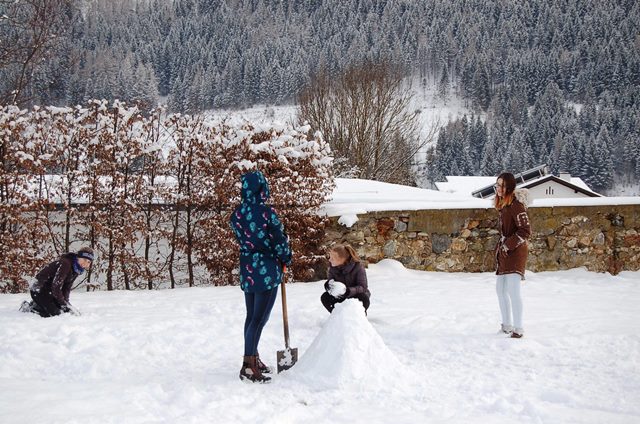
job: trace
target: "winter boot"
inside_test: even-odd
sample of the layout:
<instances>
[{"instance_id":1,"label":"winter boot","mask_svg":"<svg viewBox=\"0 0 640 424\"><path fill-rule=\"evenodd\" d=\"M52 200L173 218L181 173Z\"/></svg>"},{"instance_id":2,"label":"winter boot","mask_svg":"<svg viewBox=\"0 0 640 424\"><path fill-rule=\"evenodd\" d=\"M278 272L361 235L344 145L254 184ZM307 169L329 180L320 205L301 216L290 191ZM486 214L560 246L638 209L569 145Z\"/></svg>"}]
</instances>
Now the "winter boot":
<instances>
[{"instance_id":1,"label":"winter boot","mask_svg":"<svg viewBox=\"0 0 640 424\"><path fill-rule=\"evenodd\" d=\"M517 328L513 330L510 337L513 338L522 338L523 336L523 329L519 328Z\"/></svg>"},{"instance_id":2,"label":"winter boot","mask_svg":"<svg viewBox=\"0 0 640 424\"><path fill-rule=\"evenodd\" d=\"M247 380L252 382L265 383L270 382L271 378L263 375L257 365L257 356L243 356L243 364L239 374L239 378L243 381Z\"/></svg>"},{"instance_id":3,"label":"winter boot","mask_svg":"<svg viewBox=\"0 0 640 424\"><path fill-rule=\"evenodd\" d=\"M273 370L272 369L272 368L263 363L260 358L259 355L256 355L256 363L258 367L258 368L262 374L271 374Z\"/></svg>"},{"instance_id":4,"label":"winter boot","mask_svg":"<svg viewBox=\"0 0 640 424\"><path fill-rule=\"evenodd\" d=\"M501 324L501 328L498 332L498 334L504 334L511 335L513 331L514 331L513 326L509 325Z\"/></svg>"},{"instance_id":5,"label":"winter boot","mask_svg":"<svg viewBox=\"0 0 640 424\"><path fill-rule=\"evenodd\" d=\"M33 302L29 302L25 300L26 301L23 301L19 309L19 312L28 313L29 313L33 312L32 305L33 307Z\"/></svg>"}]
</instances>

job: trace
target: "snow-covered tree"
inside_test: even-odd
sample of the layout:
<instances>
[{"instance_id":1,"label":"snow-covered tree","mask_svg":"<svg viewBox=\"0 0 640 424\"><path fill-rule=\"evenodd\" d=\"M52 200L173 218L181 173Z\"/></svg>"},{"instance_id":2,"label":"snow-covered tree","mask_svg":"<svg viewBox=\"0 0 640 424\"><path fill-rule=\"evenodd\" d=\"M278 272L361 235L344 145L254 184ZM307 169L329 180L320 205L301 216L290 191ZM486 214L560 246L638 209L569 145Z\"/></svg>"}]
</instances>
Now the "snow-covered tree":
<instances>
[{"instance_id":1,"label":"snow-covered tree","mask_svg":"<svg viewBox=\"0 0 640 424\"><path fill-rule=\"evenodd\" d=\"M606 126L602 126L599 133L596 137L590 137L587 141L585 152L585 159L583 165L583 172L586 183L596 191L601 191L609 189L613 182L614 167L609 147L610 139Z\"/></svg>"}]
</instances>

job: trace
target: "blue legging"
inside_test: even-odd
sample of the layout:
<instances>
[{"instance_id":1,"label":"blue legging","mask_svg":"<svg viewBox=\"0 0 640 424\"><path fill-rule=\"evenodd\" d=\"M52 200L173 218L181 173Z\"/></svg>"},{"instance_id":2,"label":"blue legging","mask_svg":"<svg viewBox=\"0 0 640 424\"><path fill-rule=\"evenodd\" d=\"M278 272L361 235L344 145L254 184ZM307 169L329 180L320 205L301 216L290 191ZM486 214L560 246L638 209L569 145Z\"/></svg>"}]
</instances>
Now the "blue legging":
<instances>
[{"instance_id":1,"label":"blue legging","mask_svg":"<svg viewBox=\"0 0 640 424\"><path fill-rule=\"evenodd\" d=\"M252 356L258 354L258 345L262 331L269 318L273 306L277 297L277 287L260 293L245 293L246 316L244 328L244 338L245 342L244 353L245 356Z\"/></svg>"}]
</instances>

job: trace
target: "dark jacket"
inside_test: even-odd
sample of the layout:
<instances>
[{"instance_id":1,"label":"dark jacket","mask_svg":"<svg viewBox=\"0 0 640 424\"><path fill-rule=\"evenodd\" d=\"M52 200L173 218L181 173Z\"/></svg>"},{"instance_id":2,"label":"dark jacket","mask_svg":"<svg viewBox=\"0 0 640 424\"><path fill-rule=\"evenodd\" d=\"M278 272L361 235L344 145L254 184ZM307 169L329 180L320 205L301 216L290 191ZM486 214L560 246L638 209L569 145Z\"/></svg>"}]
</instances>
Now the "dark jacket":
<instances>
[{"instance_id":1,"label":"dark jacket","mask_svg":"<svg viewBox=\"0 0 640 424\"><path fill-rule=\"evenodd\" d=\"M60 306L69 304L69 297L73 282L80 275L74 269L74 264L77 260L76 253L67 253L62 255L59 259L50 263L41 269L36 276L36 281L31 288L31 291L42 293L51 293L52 297L58 302Z\"/></svg>"},{"instance_id":2,"label":"dark jacket","mask_svg":"<svg viewBox=\"0 0 640 424\"><path fill-rule=\"evenodd\" d=\"M253 293L266 291L278 286L282 280L282 264L290 264L292 255L284 228L274 210L265 204L269 197L269 188L266 180L261 172L252 172L242 175L242 203L236 207L231 216L230 223L240 247L240 285L243 291Z\"/></svg>"},{"instance_id":3,"label":"dark jacket","mask_svg":"<svg viewBox=\"0 0 640 424\"><path fill-rule=\"evenodd\" d=\"M526 209L528 202L528 192L525 190L516 190L514 199L511 205L506 206L499 211L500 216L499 223L499 227L501 238L496 247L496 274L500 275L512 273L517 273L524 277L526 263L528 255L528 240L531 234L531 228Z\"/></svg>"},{"instance_id":4,"label":"dark jacket","mask_svg":"<svg viewBox=\"0 0 640 424\"><path fill-rule=\"evenodd\" d=\"M345 295L346 298L355 297L362 295L370 298L366 273L364 266L359 262L352 261L350 262L336 267L330 266L328 273L328 279L344 283L347 288Z\"/></svg>"}]
</instances>

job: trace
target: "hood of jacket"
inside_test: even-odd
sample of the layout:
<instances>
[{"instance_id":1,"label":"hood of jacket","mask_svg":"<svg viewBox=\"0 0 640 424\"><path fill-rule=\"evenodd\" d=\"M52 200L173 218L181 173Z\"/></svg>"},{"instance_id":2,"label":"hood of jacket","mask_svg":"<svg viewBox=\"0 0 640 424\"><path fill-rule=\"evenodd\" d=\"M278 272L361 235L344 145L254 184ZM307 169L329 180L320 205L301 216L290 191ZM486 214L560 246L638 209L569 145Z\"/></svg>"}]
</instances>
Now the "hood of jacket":
<instances>
[{"instance_id":1,"label":"hood of jacket","mask_svg":"<svg viewBox=\"0 0 640 424\"><path fill-rule=\"evenodd\" d=\"M531 202L529 191L530 190L522 188L520 189L516 189L514 192L515 197L519 202L523 204L526 209L530 204Z\"/></svg>"},{"instance_id":2,"label":"hood of jacket","mask_svg":"<svg viewBox=\"0 0 640 424\"><path fill-rule=\"evenodd\" d=\"M269 186L263 174L259 171L242 174L241 181L242 186L241 190L242 202L250 204L259 204L264 203L270 198Z\"/></svg>"}]
</instances>

